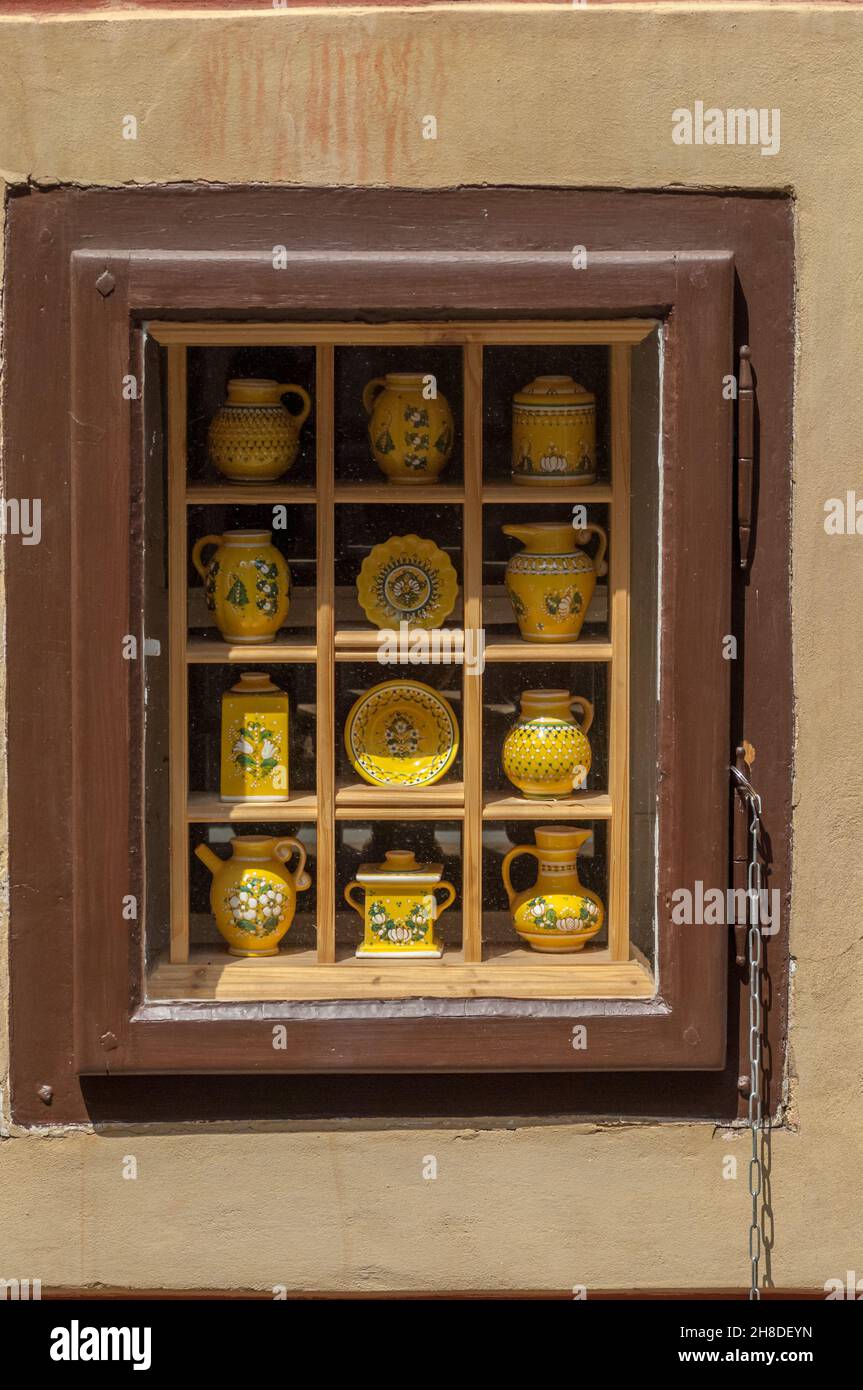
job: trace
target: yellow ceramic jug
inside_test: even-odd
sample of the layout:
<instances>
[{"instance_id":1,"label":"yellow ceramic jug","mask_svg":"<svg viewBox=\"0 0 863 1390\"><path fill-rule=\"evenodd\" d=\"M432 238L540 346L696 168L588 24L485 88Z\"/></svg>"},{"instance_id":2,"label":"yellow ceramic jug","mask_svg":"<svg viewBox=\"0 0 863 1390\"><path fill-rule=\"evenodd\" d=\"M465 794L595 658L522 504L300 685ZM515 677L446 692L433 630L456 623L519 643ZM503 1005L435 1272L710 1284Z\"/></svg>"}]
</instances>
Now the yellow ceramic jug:
<instances>
[{"instance_id":1,"label":"yellow ceramic jug","mask_svg":"<svg viewBox=\"0 0 863 1390\"><path fill-rule=\"evenodd\" d=\"M605 914L603 903L597 895L582 885L579 879L577 859L579 850L592 834L591 830L576 830L569 827L549 825L535 830L536 845L518 845L504 857L501 870L515 930L532 949L543 952L572 952L581 950L587 941L601 930ZM533 855L539 862L537 878L533 886L518 895L513 888L510 876L510 867L515 858L525 854Z\"/></svg>"},{"instance_id":2,"label":"yellow ceramic jug","mask_svg":"<svg viewBox=\"0 0 863 1390\"><path fill-rule=\"evenodd\" d=\"M297 892L310 888L311 879L305 872L306 848L294 837L274 838L250 835L231 839L232 858L225 862L205 844L198 844L194 852L213 875L210 902L218 929L228 944L230 955L246 957L271 956L278 954L278 945L290 927L295 914ZM292 873L287 869L286 862L295 850L298 855L297 869Z\"/></svg>"},{"instance_id":3,"label":"yellow ceramic jug","mask_svg":"<svg viewBox=\"0 0 863 1390\"><path fill-rule=\"evenodd\" d=\"M514 555L508 562L505 581L522 637L529 641L555 643L575 640L579 634L595 588L597 576L607 573L605 558L608 537L601 526L590 522L578 532L567 522L534 522L502 526L503 533L523 542L525 548ZM586 544L592 533L598 536L597 550L593 558L575 544Z\"/></svg>"},{"instance_id":4,"label":"yellow ceramic jug","mask_svg":"<svg viewBox=\"0 0 863 1390\"><path fill-rule=\"evenodd\" d=\"M435 923L457 895L453 885L442 879L443 864L418 864L413 851L397 849L386 852L384 863L362 864L355 879L345 888L345 898L364 922L364 940L356 952L357 957L387 955L393 957L441 957L443 948L435 937ZM365 890L362 905L351 896L355 889ZM437 902L435 894L441 888L448 894L443 904Z\"/></svg>"},{"instance_id":5,"label":"yellow ceramic jug","mask_svg":"<svg viewBox=\"0 0 863 1390\"><path fill-rule=\"evenodd\" d=\"M519 719L506 736L503 747L503 767L508 778L527 798L542 799L566 797L584 787L591 764L591 747L586 735L593 721L593 705L583 697L571 695L567 690L525 690L521 696L521 711ZM572 705L579 705L583 712L582 725L577 723L572 712Z\"/></svg>"},{"instance_id":6,"label":"yellow ceramic jug","mask_svg":"<svg viewBox=\"0 0 863 1390\"><path fill-rule=\"evenodd\" d=\"M513 396L513 440L512 477L514 482L532 485L563 483L589 484L595 481L595 396L566 375L539 377Z\"/></svg>"},{"instance_id":7,"label":"yellow ceramic jug","mask_svg":"<svg viewBox=\"0 0 863 1390\"><path fill-rule=\"evenodd\" d=\"M453 417L445 397L439 393L429 400L423 394L424 375L420 373L389 373L385 377L371 380L363 390L363 404L369 419L368 431L373 455L381 470L392 483L435 483L451 457L454 438Z\"/></svg>"},{"instance_id":8,"label":"yellow ceramic jug","mask_svg":"<svg viewBox=\"0 0 863 1390\"><path fill-rule=\"evenodd\" d=\"M311 410L311 400L304 388L295 384L281 384L269 379L235 378L227 382L227 399L213 418L208 431L209 455L214 465L229 481L239 483L263 483L277 479L292 467L298 452L300 430ZM302 404L300 412L294 416L282 402L282 397L290 393L300 397Z\"/></svg>"},{"instance_id":9,"label":"yellow ceramic jug","mask_svg":"<svg viewBox=\"0 0 863 1390\"><path fill-rule=\"evenodd\" d=\"M288 799L288 724L289 702L287 693L274 684L266 673L243 672L237 683L222 695L221 716L221 766L220 793L222 801L243 802L281 802Z\"/></svg>"},{"instance_id":10,"label":"yellow ceramic jug","mask_svg":"<svg viewBox=\"0 0 863 1390\"><path fill-rule=\"evenodd\" d=\"M291 578L287 562L271 542L271 532L263 530L232 530L220 535L206 535L196 542L192 551L192 563L204 582L207 605L214 614L223 639L234 644L271 642L287 617L291 594ZM205 564L201 557L207 547L216 547L214 555Z\"/></svg>"}]
</instances>

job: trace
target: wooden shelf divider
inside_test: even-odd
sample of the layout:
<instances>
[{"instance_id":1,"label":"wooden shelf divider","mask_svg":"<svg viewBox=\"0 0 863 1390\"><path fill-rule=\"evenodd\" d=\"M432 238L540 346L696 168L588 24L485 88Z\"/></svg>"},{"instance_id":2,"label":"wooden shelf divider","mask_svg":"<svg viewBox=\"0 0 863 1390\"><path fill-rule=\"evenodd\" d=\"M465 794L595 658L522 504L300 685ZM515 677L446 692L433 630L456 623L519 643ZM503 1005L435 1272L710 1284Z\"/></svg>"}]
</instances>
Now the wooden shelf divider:
<instances>
[{"instance_id":1,"label":"wooden shelf divider","mask_svg":"<svg viewBox=\"0 0 863 1390\"><path fill-rule=\"evenodd\" d=\"M187 480L187 349L180 344L167 348L168 462L168 601L169 737L169 842L170 958L173 963L185 963L189 956L189 843L187 817L188 779L188 671L186 657L188 616L187 609L188 535L185 499Z\"/></svg>"},{"instance_id":2,"label":"wooden shelf divider","mask_svg":"<svg viewBox=\"0 0 863 1390\"><path fill-rule=\"evenodd\" d=\"M191 505L211 505L294 504L314 505L316 501L316 490L314 486L294 486L274 483L258 484L236 484L226 483L189 483L186 490L186 504Z\"/></svg>"},{"instance_id":3,"label":"wooden shelf divider","mask_svg":"<svg viewBox=\"0 0 863 1390\"><path fill-rule=\"evenodd\" d=\"M316 451L317 497L316 525L317 599L316 751L317 765L317 960L319 965L330 965L335 959L336 865L335 798L335 682L334 423L335 396L334 379L334 347L318 342L316 349Z\"/></svg>"},{"instance_id":4,"label":"wooden shelf divider","mask_svg":"<svg viewBox=\"0 0 863 1390\"><path fill-rule=\"evenodd\" d=\"M609 609L612 656L609 689L610 735L609 762L609 785L613 809L608 848L609 872L608 939L613 961L629 960L629 873L630 689L629 666L630 636L630 434L631 346L617 343L611 347L611 458L614 505L611 510Z\"/></svg>"},{"instance_id":5,"label":"wooden shelf divider","mask_svg":"<svg viewBox=\"0 0 863 1390\"><path fill-rule=\"evenodd\" d=\"M478 635L483 629L483 350L481 343L467 342L463 349L463 457L465 492L462 534L464 630ZM463 956L467 966L481 962L483 951L482 929L483 915L482 875L482 757L483 679L479 669L463 665L463 713L462 746L465 810L462 840L463 900L462 908Z\"/></svg>"}]
</instances>

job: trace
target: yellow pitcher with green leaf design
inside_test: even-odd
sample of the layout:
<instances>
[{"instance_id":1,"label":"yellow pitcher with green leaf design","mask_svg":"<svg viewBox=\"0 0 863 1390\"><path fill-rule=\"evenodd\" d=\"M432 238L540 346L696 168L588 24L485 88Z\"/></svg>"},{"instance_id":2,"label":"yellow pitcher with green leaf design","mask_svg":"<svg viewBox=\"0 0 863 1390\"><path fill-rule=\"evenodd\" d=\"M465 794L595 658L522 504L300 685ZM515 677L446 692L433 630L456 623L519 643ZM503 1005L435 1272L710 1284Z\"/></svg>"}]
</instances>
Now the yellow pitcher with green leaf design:
<instances>
[{"instance_id":1,"label":"yellow pitcher with green leaf design","mask_svg":"<svg viewBox=\"0 0 863 1390\"><path fill-rule=\"evenodd\" d=\"M233 644L258 644L272 642L287 616L291 595L291 579L289 567L281 554L272 543L271 531L263 530L230 530L221 535L207 535L196 541L192 551L193 565L204 582L207 605L214 614L223 639ZM215 553L204 564L203 551L215 546Z\"/></svg>"},{"instance_id":2,"label":"yellow pitcher with green leaf design","mask_svg":"<svg viewBox=\"0 0 863 1390\"><path fill-rule=\"evenodd\" d=\"M567 826L548 825L535 830L536 846L527 844L516 846L503 859L501 871L515 929L524 942L534 950L554 953L578 951L601 930L605 915L604 905L598 895L581 884L578 871L578 853L592 835L592 830L577 830ZM510 876L510 868L515 858L528 854L539 860L536 882L520 894L514 890Z\"/></svg>"},{"instance_id":3,"label":"yellow pitcher with green leaf design","mask_svg":"<svg viewBox=\"0 0 863 1390\"><path fill-rule=\"evenodd\" d=\"M363 405L369 417L368 433L373 455L380 469L392 483L425 484L436 482L449 461L454 443L453 417L448 402L442 394L428 395L428 383L435 381L432 374L410 373L389 373L384 377L369 381L363 391Z\"/></svg>"}]
</instances>

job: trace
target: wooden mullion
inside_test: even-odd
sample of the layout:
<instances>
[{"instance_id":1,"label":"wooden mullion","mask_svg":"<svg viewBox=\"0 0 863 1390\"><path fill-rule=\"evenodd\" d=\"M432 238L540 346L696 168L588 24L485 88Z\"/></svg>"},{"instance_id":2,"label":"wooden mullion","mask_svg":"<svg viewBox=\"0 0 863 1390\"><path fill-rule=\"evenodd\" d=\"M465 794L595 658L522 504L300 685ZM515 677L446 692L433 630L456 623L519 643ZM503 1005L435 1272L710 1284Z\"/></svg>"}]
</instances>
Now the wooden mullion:
<instances>
[{"instance_id":1,"label":"wooden mullion","mask_svg":"<svg viewBox=\"0 0 863 1390\"><path fill-rule=\"evenodd\" d=\"M317 959L319 964L332 964L335 960L335 889L336 867L335 816L335 714L334 465L334 348L319 343L316 349L316 477L317 495L316 518L316 592L317 608L316 631L317 656L316 691L317 829Z\"/></svg>"},{"instance_id":2,"label":"wooden mullion","mask_svg":"<svg viewBox=\"0 0 863 1390\"><path fill-rule=\"evenodd\" d=\"M630 430L631 349L628 345L616 344L610 347L611 371L611 431L612 501L611 513L609 607L612 654L610 688L610 740L609 785L612 807L609 853L610 875L609 914L609 947L612 961L629 960L629 862L630 840L629 814L630 748L630 678L629 674L630 618Z\"/></svg>"},{"instance_id":3,"label":"wooden mullion","mask_svg":"<svg viewBox=\"0 0 863 1390\"><path fill-rule=\"evenodd\" d=\"M187 352L184 346L167 347L168 435L168 598L169 620L169 762L170 958L173 963L185 963L189 957L189 840L187 818L188 792L188 740L187 599L188 547L186 497L187 473Z\"/></svg>"},{"instance_id":4,"label":"wooden mullion","mask_svg":"<svg viewBox=\"0 0 863 1390\"><path fill-rule=\"evenodd\" d=\"M464 962L470 964L482 961L482 808L483 790L482 767L482 675L478 669L463 666L463 765L464 773L463 872L462 916ZM463 602L465 631L479 634L482 630L482 566L483 544L482 489L483 450L482 389L483 349L481 344L470 342L463 347L464 451L465 500L463 512Z\"/></svg>"}]
</instances>

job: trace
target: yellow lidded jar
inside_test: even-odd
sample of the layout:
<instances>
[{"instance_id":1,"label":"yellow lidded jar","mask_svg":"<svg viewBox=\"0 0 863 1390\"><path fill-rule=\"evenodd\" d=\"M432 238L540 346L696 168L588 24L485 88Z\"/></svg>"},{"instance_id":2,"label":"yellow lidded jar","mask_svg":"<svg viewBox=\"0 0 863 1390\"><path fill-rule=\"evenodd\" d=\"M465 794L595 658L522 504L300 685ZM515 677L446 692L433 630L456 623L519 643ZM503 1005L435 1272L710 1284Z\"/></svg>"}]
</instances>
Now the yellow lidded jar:
<instances>
[{"instance_id":1,"label":"yellow lidded jar","mask_svg":"<svg viewBox=\"0 0 863 1390\"><path fill-rule=\"evenodd\" d=\"M418 863L412 850L394 849L386 852L384 862L361 865L356 878L345 888L345 898L364 922L364 938L356 953L356 957L375 956L440 958L444 949L435 936L435 923L445 909L454 901L456 891L452 884L442 879L443 865ZM447 897L441 905L434 895L438 889L446 890ZM357 888L365 893L361 904L352 895Z\"/></svg>"},{"instance_id":2,"label":"yellow lidded jar","mask_svg":"<svg viewBox=\"0 0 863 1390\"><path fill-rule=\"evenodd\" d=\"M513 396L513 432L512 479L519 484L538 485L560 483L590 484L596 480L596 404L594 394L565 375L545 375L537 378Z\"/></svg>"},{"instance_id":3,"label":"yellow lidded jar","mask_svg":"<svg viewBox=\"0 0 863 1390\"><path fill-rule=\"evenodd\" d=\"M220 799L235 802L281 802L288 800L289 720L289 698L286 692L272 682L268 674L247 672L241 674L238 682L222 695Z\"/></svg>"}]
</instances>

